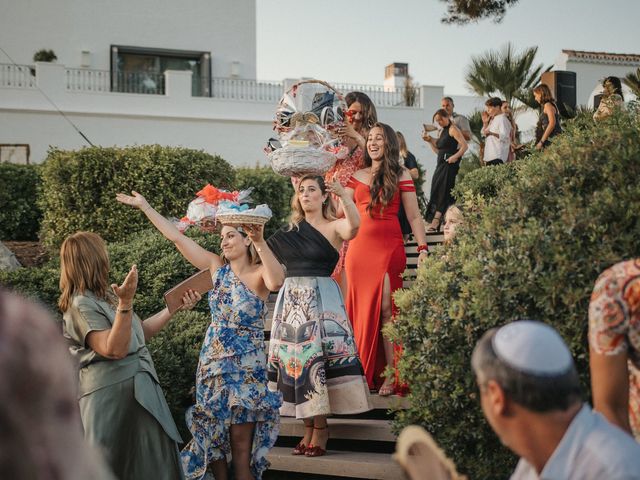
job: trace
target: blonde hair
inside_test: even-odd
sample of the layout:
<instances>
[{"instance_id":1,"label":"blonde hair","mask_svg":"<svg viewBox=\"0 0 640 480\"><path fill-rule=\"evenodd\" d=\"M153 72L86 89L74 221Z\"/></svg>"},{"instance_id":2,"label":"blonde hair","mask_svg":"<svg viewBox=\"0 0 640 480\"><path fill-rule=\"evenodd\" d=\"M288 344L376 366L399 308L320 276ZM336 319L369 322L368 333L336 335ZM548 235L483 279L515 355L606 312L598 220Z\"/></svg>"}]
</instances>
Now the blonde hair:
<instances>
[{"instance_id":1,"label":"blonde hair","mask_svg":"<svg viewBox=\"0 0 640 480\"><path fill-rule=\"evenodd\" d=\"M88 290L94 293L97 297L107 300L114 300L108 291L109 260L105 242L99 235L91 232L78 232L66 238L63 243L60 250L60 280L59 285L61 292L58 303L60 309L63 313L69 308L72 296L76 294L83 294Z\"/></svg>"},{"instance_id":2,"label":"blonde hair","mask_svg":"<svg viewBox=\"0 0 640 480\"><path fill-rule=\"evenodd\" d=\"M305 214L299 199L299 193L297 187L291 199L291 213L288 230L298 229L301 221L305 219ZM299 180L298 187L303 181L310 180L316 181L323 195L328 193L327 192L325 181L322 176L308 174L301 177ZM336 215L334 207L329 197L323 202L322 210L323 218L330 220L336 220Z\"/></svg>"},{"instance_id":3,"label":"blonde hair","mask_svg":"<svg viewBox=\"0 0 640 480\"><path fill-rule=\"evenodd\" d=\"M404 135L399 131L395 131L398 139L400 156L401 154L402 158L403 158L407 157L408 153L409 153Z\"/></svg>"}]
</instances>

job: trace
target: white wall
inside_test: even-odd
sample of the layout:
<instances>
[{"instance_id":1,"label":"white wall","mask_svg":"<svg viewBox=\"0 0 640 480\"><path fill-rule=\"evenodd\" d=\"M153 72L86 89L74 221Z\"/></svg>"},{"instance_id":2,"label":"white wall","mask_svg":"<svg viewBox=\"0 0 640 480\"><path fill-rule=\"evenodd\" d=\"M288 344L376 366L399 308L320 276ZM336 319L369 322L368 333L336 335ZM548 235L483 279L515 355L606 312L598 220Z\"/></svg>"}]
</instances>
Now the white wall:
<instances>
[{"instance_id":1,"label":"white wall","mask_svg":"<svg viewBox=\"0 0 640 480\"><path fill-rule=\"evenodd\" d=\"M218 77L230 77L231 62L240 61L240 77L256 79L256 0L190 0L186 2L171 0L0 0L0 35L2 46L17 64L31 64L33 54L41 48L54 49L59 63L71 68L80 67L82 49L91 51L91 68L108 70L110 66L110 45L118 45L212 52L212 75ZM0 52L0 63L8 63L6 58Z\"/></svg>"},{"instance_id":2,"label":"white wall","mask_svg":"<svg viewBox=\"0 0 640 480\"><path fill-rule=\"evenodd\" d=\"M554 70L564 70L576 72L576 90L577 104L587 106L595 88L600 85L601 80L608 76L616 76L622 79L629 73L633 72L637 69L639 65L623 65L612 63L608 64L602 63L594 63L577 60L569 57L566 53L562 53L559 57L554 66Z\"/></svg>"}]
</instances>

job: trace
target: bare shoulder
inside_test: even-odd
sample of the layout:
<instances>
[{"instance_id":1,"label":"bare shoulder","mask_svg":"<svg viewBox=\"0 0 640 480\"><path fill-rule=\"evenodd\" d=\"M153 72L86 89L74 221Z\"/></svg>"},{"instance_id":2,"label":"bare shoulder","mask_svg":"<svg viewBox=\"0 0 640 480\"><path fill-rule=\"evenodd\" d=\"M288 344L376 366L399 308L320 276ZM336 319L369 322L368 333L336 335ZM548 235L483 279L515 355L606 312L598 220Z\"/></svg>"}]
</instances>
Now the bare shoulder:
<instances>
[{"instance_id":1,"label":"bare shoulder","mask_svg":"<svg viewBox=\"0 0 640 480\"><path fill-rule=\"evenodd\" d=\"M402 181L413 180L408 169L406 167L402 167L402 171L399 178L399 181Z\"/></svg>"},{"instance_id":2,"label":"bare shoulder","mask_svg":"<svg viewBox=\"0 0 640 480\"><path fill-rule=\"evenodd\" d=\"M364 183L367 183L370 174L369 173L367 169L360 169L353 174L353 177L360 181Z\"/></svg>"}]
</instances>

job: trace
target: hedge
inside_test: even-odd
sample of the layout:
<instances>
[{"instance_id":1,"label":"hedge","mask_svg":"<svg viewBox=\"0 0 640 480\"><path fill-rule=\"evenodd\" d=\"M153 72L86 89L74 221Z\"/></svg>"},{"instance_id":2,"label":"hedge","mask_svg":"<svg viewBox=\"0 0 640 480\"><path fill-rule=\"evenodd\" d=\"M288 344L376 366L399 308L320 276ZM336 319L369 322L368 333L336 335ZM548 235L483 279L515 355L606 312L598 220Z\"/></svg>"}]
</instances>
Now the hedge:
<instances>
[{"instance_id":1,"label":"hedge","mask_svg":"<svg viewBox=\"0 0 640 480\"><path fill-rule=\"evenodd\" d=\"M265 225L265 239L289 221L290 209L290 204L293 193L293 189L289 178L278 175L269 167L256 167L250 168L246 167L236 169L236 189L240 190L253 187L253 192L251 196L257 204L267 203L273 212L273 218Z\"/></svg>"},{"instance_id":2,"label":"hedge","mask_svg":"<svg viewBox=\"0 0 640 480\"><path fill-rule=\"evenodd\" d=\"M115 193L122 192L139 191L163 215L181 217L186 211L188 203L195 197L195 193L208 183L224 189L233 185L235 175L231 166L219 157L189 149L151 145L147 146L120 148L91 147L75 151L51 150L43 166L43 192L40 202L44 215L42 226L42 238L47 245L57 247L67 235L80 230L93 231L100 234L108 241L122 241L130 234L147 228L148 224L140 219L138 212L115 201Z\"/></svg>"},{"instance_id":3,"label":"hedge","mask_svg":"<svg viewBox=\"0 0 640 480\"><path fill-rule=\"evenodd\" d=\"M108 244L111 269L110 283L122 282L132 263L138 264L139 274L138 288L134 303L136 312L143 320L163 308L163 292L195 272L195 268L185 261L174 245L154 230L148 230L132 235L126 242ZM208 303L204 298L192 311L178 314L160 334L152 339L149 346L160 380L174 418L184 438L188 438L184 417L184 410L191 400L190 390L194 383L199 350L208 324L210 320ZM41 267L18 269L12 272L0 271L0 283L44 303L59 320L61 315L57 308L57 300L59 296L59 259L55 257ZM186 233L205 248L218 252L219 237L192 229Z\"/></svg>"},{"instance_id":4,"label":"hedge","mask_svg":"<svg viewBox=\"0 0 640 480\"><path fill-rule=\"evenodd\" d=\"M40 165L23 165L7 163L0 163L0 206L0 240L37 240L39 227L42 214L37 202L38 193L40 185Z\"/></svg>"},{"instance_id":5,"label":"hedge","mask_svg":"<svg viewBox=\"0 0 640 480\"><path fill-rule=\"evenodd\" d=\"M395 428L414 423L423 425L469 478L507 478L516 462L515 456L501 444L483 417L470 365L471 352L478 339L487 329L524 317L541 320L556 327L571 348L584 385L585 398L589 398L587 327L588 302L593 285L600 272L616 262L640 255L640 142L638 117L631 113L623 113L597 124L583 115L566 125L565 133L549 148L515 164L485 168L469 173L456 188L465 210L465 223L453 243L435 252L419 270L417 279L411 289L399 292L395 297L401 313L390 332L396 340L404 343L405 353L400 363L401 375L411 379L410 408L398 413Z\"/></svg>"}]
</instances>

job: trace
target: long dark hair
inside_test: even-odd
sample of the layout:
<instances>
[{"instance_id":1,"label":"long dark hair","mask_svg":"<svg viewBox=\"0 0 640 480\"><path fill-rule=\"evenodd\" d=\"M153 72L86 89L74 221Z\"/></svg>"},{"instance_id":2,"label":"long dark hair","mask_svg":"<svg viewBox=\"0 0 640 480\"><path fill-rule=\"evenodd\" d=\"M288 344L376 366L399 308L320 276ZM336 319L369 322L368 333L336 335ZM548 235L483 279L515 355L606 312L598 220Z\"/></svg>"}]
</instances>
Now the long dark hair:
<instances>
[{"instance_id":1,"label":"long dark hair","mask_svg":"<svg viewBox=\"0 0 640 480\"><path fill-rule=\"evenodd\" d=\"M613 91L612 92L613 94L617 94L619 95L624 99L622 88L622 85L619 77L613 76L608 76L610 77L606 77L603 81L603 88L608 82L611 86Z\"/></svg>"},{"instance_id":2,"label":"long dark hair","mask_svg":"<svg viewBox=\"0 0 640 480\"><path fill-rule=\"evenodd\" d=\"M371 130L376 127L382 129L384 141L384 155L380 166L373 177L370 192L371 198L367 210L372 217L372 211L374 206L379 205L384 209L393 198L398 188L398 184L403 168L399 162L399 145L397 137L394 130L387 124L377 122L372 126ZM364 162L365 167L372 167L372 161L367 149L365 149Z\"/></svg>"},{"instance_id":3,"label":"long dark hair","mask_svg":"<svg viewBox=\"0 0 640 480\"><path fill-rule=\"evenodd\" d=\"M357 102L361 104L363 120L362 125L367 132L377 123L377 114L375 106L370 98L365 93L357 91L349 92L345 97L345 101L348 107Z\"/></svg>"}]
</instances>

